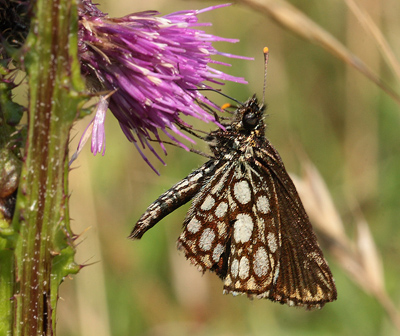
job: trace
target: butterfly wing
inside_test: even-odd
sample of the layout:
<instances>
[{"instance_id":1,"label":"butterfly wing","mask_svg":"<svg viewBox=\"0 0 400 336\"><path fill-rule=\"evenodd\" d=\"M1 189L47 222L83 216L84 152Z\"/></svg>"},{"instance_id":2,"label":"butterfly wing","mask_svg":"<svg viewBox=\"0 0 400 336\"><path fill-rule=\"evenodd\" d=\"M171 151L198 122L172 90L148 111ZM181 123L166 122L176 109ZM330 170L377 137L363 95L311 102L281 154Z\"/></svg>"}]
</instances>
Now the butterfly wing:
<instances>
[{"instance_id":1,"label":"butterfly wing","mask_svg":"<svg viewBox=\"0 0 400 336\"><path fill-rule=\"evenodd\" d=\"M230 254L227 269L227 274L224 280L224 293L255 295L260 296L267 296L279 273L279 266L281 239L279 223L277 216L277 203L270 198L275 194L270 185L260 173L246 162L236 166L235 175L229 186L229 205L232 230L232 237L230 243Z\"/></svg>"},{"instance_id":2,"label":"butterfly wing","mask_svg":"<svg viewBox=\"0 0 400 336\"><path fill-rule=\"evenodd\" d=\"M185 178L176 184L163 194L147 208L145 212L138 221L129 236L132 239L140 239L146 231L150 229L155 225L163 218L181 206L185 204L194 197L212 175L218 167L216 160L210 160L198 169L194 171Z\"/></svg>"},{"instance_id":3,"label":"butterfly wing","mask_svg":"<svg viewBox=\"0 0 400 336\"><path fill-rule=\"evenodd\" d=\"M260 149L260 155L256 156L255 164L267 182L268 188L273 189L273 197L270 197L270 203L275 203L276 212L274 216L279 225L280 240L279 271L268 294L269 299L293 305L302 305L309 308L322 307L324 303L336 300L337 294L332 274L319 246L311 224L294 185L287 172L279 155L272 145L268 142L265 147Z\"/></svg>"},{"instance_id":4,"label":"butterfly wing","mask_svg":"<svg viewBox=\"0 0 400 336\"><path fill-rule=\"evenodd\" d=\"M230 240L231 232L230 220L228 215L229 211L226 186L230 184L234 172L233 165L229 162L225 161L215 172L213 176L207 182L194 199L183 224L183 231L179 238L177 243L178 249L183 251L188 260L204 272L208 269L217 273L220 277L224 278L226 274L227 257L229 256L229 246L228 241Z\"/></svg>"}]
</instances>

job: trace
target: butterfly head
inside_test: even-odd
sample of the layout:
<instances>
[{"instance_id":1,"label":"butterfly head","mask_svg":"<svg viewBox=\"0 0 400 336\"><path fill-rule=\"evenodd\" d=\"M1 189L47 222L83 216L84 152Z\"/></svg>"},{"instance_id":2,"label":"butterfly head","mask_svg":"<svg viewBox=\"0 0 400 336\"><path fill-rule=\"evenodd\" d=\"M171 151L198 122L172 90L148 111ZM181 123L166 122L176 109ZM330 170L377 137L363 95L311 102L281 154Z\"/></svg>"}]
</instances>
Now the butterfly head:
<instances>
[{"instance_id":1,"label":"butterfly head","mask_svg":"<svg viewBox=\"0 0 400 336\"><path fill-rule=\"evenodd\" d=\"M228 127L227 125L227 130L233 131L248 136L252 134L259 136L263 136L265 131L264 116L264 112L265 108L264 104L258 102L256 95L249 99L241 106L235 111L234 120Z\"/></svg>"},{"instance_id":2,"label":"butterfly head","mask_svg":"<svg viewBox=\"0 0 400 336\"><path fill-rule=\"evenodd\" d=\"M264 112L265 108L264 105L259 103L255 95L237 108L229 122L223 124L225 130L219 129L210 133L205 139L208 143L212 152L216 158L222 158L228 160L232 160L236 157L248 158L253 156L253 147L259 147L265 140L265 135Z\"/></svg>"}]
</instances>

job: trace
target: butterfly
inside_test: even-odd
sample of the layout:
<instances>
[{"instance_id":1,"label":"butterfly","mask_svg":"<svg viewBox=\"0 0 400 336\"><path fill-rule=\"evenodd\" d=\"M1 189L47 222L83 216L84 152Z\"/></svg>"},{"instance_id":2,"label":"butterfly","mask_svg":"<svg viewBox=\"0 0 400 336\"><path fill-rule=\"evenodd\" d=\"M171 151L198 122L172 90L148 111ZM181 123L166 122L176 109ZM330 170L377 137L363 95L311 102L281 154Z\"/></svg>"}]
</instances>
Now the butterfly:
<instances>
[{"instance_id":1,"label":"butterfly","mask_svg":"<svg viewBox=\"0 0 400 336\"><path fill-rule=\"evenodd\" d=\"M287 172L279 154L265 136L264 110L265 106L254 96L238 107L229 121L222 124L223 128L210 132L204 139L208 144L212 154L210 160L194 171L163 194L148 207L136 224L129 237L133 239L140 239L144 233L173 211L192 199L192 203L183 224L183 231L178 239L177 246L191 263L197 266L203 273L208 270L216 273L223 281L224 293L245 294L250 297L265 298L291 306L302 306L308 309L321 308L328 302L336 300L337 293L333 276L320 248L308 217L294 185Z\"/></svg>"}]
</instances>

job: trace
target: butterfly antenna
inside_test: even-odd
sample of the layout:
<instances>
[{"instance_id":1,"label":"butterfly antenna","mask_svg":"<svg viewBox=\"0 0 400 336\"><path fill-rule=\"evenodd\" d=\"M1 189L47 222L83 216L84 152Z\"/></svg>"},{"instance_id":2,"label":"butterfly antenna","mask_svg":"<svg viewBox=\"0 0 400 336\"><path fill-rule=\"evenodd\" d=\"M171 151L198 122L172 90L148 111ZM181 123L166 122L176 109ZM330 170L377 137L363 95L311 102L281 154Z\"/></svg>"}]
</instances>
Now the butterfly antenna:
<instances>
[{"instance_id":1,"label":"butterfly antenna","mask_svg":"<svg viewBox=\"0 0 400 336\"><path fill-rule=\"evenodd\" d=\"M201 91L210 91L215 92L233 101L242 106L244 105L243 103L230 96L223 93L218 90L217 90L210 88L199 88L194 90Z\"/></svg>"},{"instance_id":2,"label":"butterfly antenna","mask_svg":"<svg viewBox=\"0 0 400 336\"><path fill-rule=\"evenodd\" d=\"M266 83L267 73L267 69L269 54L269 49L268 47L264 47L263 51L264 53L264 76L263 93L263 98L262 102L264 105L265 101L265 97Z\"/></svg>"}]
</instances>

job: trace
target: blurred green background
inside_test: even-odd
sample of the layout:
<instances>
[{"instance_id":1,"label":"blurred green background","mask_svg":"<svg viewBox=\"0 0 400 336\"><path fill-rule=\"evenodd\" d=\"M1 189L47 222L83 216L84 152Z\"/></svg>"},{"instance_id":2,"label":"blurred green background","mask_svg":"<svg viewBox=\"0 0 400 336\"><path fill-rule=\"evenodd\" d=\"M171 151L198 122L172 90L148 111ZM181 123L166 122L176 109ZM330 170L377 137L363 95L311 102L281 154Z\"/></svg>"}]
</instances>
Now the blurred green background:
<instances>
[{"instance_id":1,"label":"blurred green background","mask_svg":"<svg viewBox=\"0 0 400 336\"><path fill-rule=\"evenodd\" d=\"M323 248L337 283L338 300L325 306L322 310L310 312L262 300L249 301L246 297L222 296L222 282L213 274L201 274L176 249L175 241L179 236L188 205L174 212L149 231L142 240L133 242L126 238L145 208L162 193L204 162L204 158L177 148L168 148L167 167L162 166L151 154L147 155L162 174L159 178L145 163L133 145L126 140L113 116L109 114L106 120L107 147L106 156L93 157L87 145L70 172L71 214L73 231L79 235L76 260L80 263L91 264L62 284L60 293L58 331L59 336L152 335L222 335L394 335L399 332L376 299L363 291L343 270L340 264ZM266 96L268 105L267 136L279 151L289 172L301 173L297 151L300 147L316 166L325 180L350 238L356 239L353 211L354 199L358 202L372 233L383 261L386 288L392 301L399 307L400 295L400 167L399 106L365 77L319 47L298 37L259 13L240 4L201 14L200 21L214 23L205 31L224 37L241 39L237 44L217 43L216 48L223 52L252 57L255 61L229 60L233 67L220 69L232 75L245 77L249 85L228 83L222 88L224 93L244 101L255 92L261 98L263 85L263 46L270 48ZM400 91L397 78L383 60L373 38L360 25L342 0L293 0L291 3L332 34L357 55L395 90ZM396 55L400 55L400 2L393 0L364 0L358 2L370 15L388 40ZM149 0L145 2L100 0L100 9L112 16L122 16L132 12L154 9L166 14L179 10L200 9L217 3L205 1ZM75 138L71 145L73 149L91 117L78 123L72 133ZM221 105L228 101L224 97L207 92L208 97ZM214 125L196 125L211 131Z\"/></svg>"}]
</instances>

